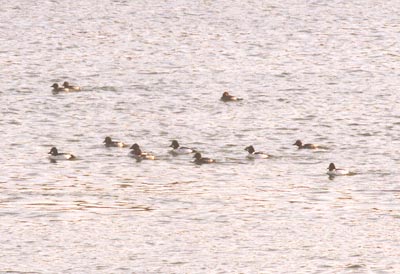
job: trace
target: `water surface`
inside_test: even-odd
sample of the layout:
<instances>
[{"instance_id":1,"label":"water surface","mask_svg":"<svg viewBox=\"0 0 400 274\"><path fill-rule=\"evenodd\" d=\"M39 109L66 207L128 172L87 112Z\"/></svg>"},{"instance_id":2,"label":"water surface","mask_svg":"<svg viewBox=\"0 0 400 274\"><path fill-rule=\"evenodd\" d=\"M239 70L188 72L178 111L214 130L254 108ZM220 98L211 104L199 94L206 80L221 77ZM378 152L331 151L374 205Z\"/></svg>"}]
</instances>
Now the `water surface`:
<instances>
[{"instance_id":1,"label":"water surface","mask_svg":"<svg viewBox=\"0 0 400 274\"><path fill-rule=\"evenodd\" d=\"M400 3L396 1L244 1L101 1L25 1L3 2L0 9L0 89L1 107L0 131L3 143L0 155L0 272L69 273L361 273L395 273L400 271L399 158L400 113L399 108L399 23ZM106 148L102 145L105 135L139 145L155 154L160 160L137 162L127 156L128 149ZM196 166L190 156L173 157L168 152L172 138L218 160L214 165ZM77 161L50 163L46 155L52 146L77 155ZM325 173L329 162L353 170L358 175L329 179ZM83 92L53 94L50 87L55 81L82 85ZM268 160L247 161L245 148L249 144L274 156ZM329 150L298 150L291 144L297 139L329 146ZM218 100L225 89L245 100L235 103L224 103Z\"/></svg>"}]
</instances>

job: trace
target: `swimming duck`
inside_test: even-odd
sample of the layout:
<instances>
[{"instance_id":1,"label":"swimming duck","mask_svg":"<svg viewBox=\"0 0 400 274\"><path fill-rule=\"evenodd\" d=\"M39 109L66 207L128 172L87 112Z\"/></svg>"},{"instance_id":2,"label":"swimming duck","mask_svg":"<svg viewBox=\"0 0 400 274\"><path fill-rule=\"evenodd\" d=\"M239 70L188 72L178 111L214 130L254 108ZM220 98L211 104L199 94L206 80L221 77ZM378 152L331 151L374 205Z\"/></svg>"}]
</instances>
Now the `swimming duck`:
<instances>
[{"instance_id":1,"label":"swimming duck","mask_svg":"<svg viewBox=\"0 0 400 274\"><path fill-rule=\"evenodd\" d=\"M175 155L189 154L197 152L193 149L188 147L181 147L178 142L177 140L173 140L171 145L169 146L173 148L170 152Z\"/></svg>"},{"instance_id":2,"label":"swimming duck","mask_svg":"<svg viewBox=\"0 0 400 274\"><path fill-rule=\"evenodd\" d=\"M263 152L256 152L253 146L251 145L247 147L244 149L250 153L247 156L248 158L253 159L264 159L269 157L269 155Z\"/></svg>"},{"instance_id":3,"label":"swimming duck","mask_svg":"<svg viewBox=\"0 0 400 274\"><path fill-rule=\"evenodd\" d=\"M298 149L326 149L326 147L314 144L303 144L301 140L296 140L296 141L293 145L299 146L298 147Z\"/></svg>"},{"instance_id":4,"label":"swimming duck","mask_svg":"<svg viewBox=\"0 0 400 274\"><path fill-rule=\"evenodd\" d=\"M232 101L236 101L243 100L243 99L229 94L229 92L223 92L221 99L221 100L225 102Z\"/></svg>"},{"instance_id":5,"label":"swimming duck","mask_svg":"<svg viewBox=\"0 0 400 274\"><path fill-rule=\"evenodd\" d=\"M193 161L197 164L216 163L214 162L217 162L213 159L209 158L203 158L201 154L202 153L196 152L194 156L192 157L196 159Z\"/></svg>"},{"instance_id":6,"label":"swimming duck","mask_svg":"<svg viewBox=\"0 0 400 274\"><path fill-rule=\"evenodd\" d=\"M66 88L67 88L71 91L78 91L82 89L78 86L73 86L69 84L70 83L66 81L63 83L63 87Z\"/></svg>"},{"instance_id":7,"label":"swimming duck","mask_svg":"<svg viewBox=\"0 0 400 274\"><path fill-rule=\"evenodd\" d=\"M69 88L63 87L61 87L57 84L59 83L55 83L50 87L53 87L53 92L68 92L70 91Z\"/></svg>"},{"instance_id":8,"label":"swimming duck","mask_svg":"<svg viewBox=\"0 0 400 274\"><path fill-rule=\"evenodd\" d=\"M347 170L342 169L338 169L336 168L334 163L330 163L328 169L327 167L328 171L327 174L330 176L335 176L352 175L350 174L352 173Z\"/></svg>"},{"instance_id":9,"label":"swimming duck","mask_svg":"<svg viewBox=\"0 0 400 274\"><path fill-rule=\"evenodd\" d=\"M152 154L148 152L142 152L138 144L136 143L129 148L133 150L129 153L129 157L130 156L134 158L139 161L142 160L155 160L155 156Z\"/></svg>"},{"instance_id":10,"label":"swimming duck","mask_svg":"<svg viewBox=\"0 0 400 274\"><path fill-rule=\"evenodd\" d=\"M107 136L103 142L104 143L106 147L127 147L128 145L122 142L118 141L112 141L112 139L111 138Z\"/></svg>"},{"instance_id":11,"label":"swimming duck","mask_svg":"<svg viewBox=\"0 0 400 274\"><path fill-rule=\"evenodd\" d=\"M69 153L59 153L56 147L52 147L49 153L47 153L51 155L48 157L52 160L73 160L77 158L73 155Z\"/></svg>"}]
</instances>

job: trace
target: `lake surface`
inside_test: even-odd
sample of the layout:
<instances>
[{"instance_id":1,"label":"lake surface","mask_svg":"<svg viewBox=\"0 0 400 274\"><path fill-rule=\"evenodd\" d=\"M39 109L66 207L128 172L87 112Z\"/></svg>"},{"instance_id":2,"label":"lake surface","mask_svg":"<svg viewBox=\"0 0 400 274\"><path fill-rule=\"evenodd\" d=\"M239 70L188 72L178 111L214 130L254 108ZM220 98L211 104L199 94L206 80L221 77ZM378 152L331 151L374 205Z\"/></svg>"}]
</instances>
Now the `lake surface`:
<instances>
[{"instance_id":1,"label":"lake surface","mask_svg":"<svg viewBox=\"0 0 400 274\"><path fill-rule=\"evenodd\" d=\"M384 273L400 273L400 72L400 1L257 1L154 1L0 1L0 130L2 142L0 157L0 273ZM144 150L153 152L159 160L138 162L127 156L129 149L104 147L102 143L106 135L130 144L139 143ZM217 164L196 166L191 155L172 157L169 146L173 138L217 160ZM50 163L47 154L52 146L77 156L78 160ZM81 92L52 94L50 85L66 81L83 86ZM329 178L325 173L330 162L353 171L357 175ZM248 144L273 156L263 160L247 160L245 148ZM298 150L293 144L296 139L328 146L328 150ZM244 101L224 103L219 100L224 90L241 97Z\"/></svg>"}]
</instances>

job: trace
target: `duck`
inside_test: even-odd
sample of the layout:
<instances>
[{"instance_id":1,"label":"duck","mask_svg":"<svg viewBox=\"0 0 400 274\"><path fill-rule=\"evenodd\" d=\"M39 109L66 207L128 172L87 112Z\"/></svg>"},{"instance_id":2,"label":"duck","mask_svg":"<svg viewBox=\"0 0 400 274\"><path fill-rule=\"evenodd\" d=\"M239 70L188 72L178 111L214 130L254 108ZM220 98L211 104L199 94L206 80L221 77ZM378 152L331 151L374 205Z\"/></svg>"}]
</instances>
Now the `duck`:
<instances>
[{"instance_id":1,"label":"duck","mask_svg":"<svg viewBox=\"0 0 400 274\"><path fill-rule=\"evenodd\" d=\"M142 151L137 143L135 143L129 148L133 150L129 153L129 157L130 156L134 158L138 161L145 160L155 160L155 156L152 154L148 152L142 152Z\"/></svg>"},{"instance_id":2,"label":"duck","mask_svg":"<svg viewBox=\"0 0 400 274\"><path fill-rule=\"evenodd\" d=\"M66 81L63 83L63 87L69 89L71 91L79 91L82 89L78 86L73 86L69 84L70 83Z\"/></svg>"},{"instance_id":3,"label":"duck","mask_svg":"<svg viewBox=\"0 0 400 274\"><path fill-rule=\"evenodd\" d=\"M222 101L226 102L233 101L237 101L242 100L244 99L228 94L230 93L226 91L224 92L223 93L221 99Z\"/></svg>"},{"instance_id":4,"label":"duck","mask_svg":"<svg viewBox=\"0 0 400 274\"><path fill-rule=\"evenodd\" d=\"M263 152L256 152L253 146L251 145L249 146L244 149L250 153L246 156L250 159L265 159L271 156Z\"/></svg>"},{"instance_id":5,"label":"duck","mask_svg":"<svg viewBox=\"0 0 400 274\"><path fill-rule=\"evenodd\" d=\"M170 151L173 155L177 155L188 154L194 153L197 152L193 149L188 147L184 147L180 146L177 140L173 140L170 146L168 146L174 148Z\"/></svg>"},{"instance_id":6,"label":"duck","mask_svg":"<svg viewBox=\"0 0 400 274\"><path fill-rule=\"evenodd\" d=\"M70 89L65 87L61 87L57 84L59 83L55 83L50 87L53 87L53 92L69 92L70 90Z\"/></svg>"},{"instance_id":7,"label":"duck","mask_svg":"<svg viewBox=\"0 0 400 274\"><path fill-rule=\"evenodd\" d=\"M48 157L52 160L73 160L77 158L72 154L68 153L59 153L56 147L52 147L49 153L47 153L51 155Z\"/></svg>"},{"instance_id":8,"label":"duck","mask_svg":"<svg viewBox=\"0 0 400 274\"><path fill-rule=\"evenodd\" d=\"M296 140L296 141L293 145L299 146L298 147L298 149L326 149L326 147L320 145L314 144L303 144L301 140Z\"/></svg>"},{"instance_id":9,"label":"duck","mask_svg":"<svg viewBox=\"0 0 400 274\"><path fill-rule=\"evenodd\" d=\"M215 160L210 158L206 158L202 157L201 153L197 152L196 152L194 156L192 157L195 158L194 163L199 164L204 164L213 163L217 162Z\"/></svg>"},{"instance_id":10,"label":"duck","mask_svg":"<svg viewBox=\"0 0 400 274\"><path fill-rule=\"evenodd\" d=\"M107 138L106 136L103 142L105 145L105 147L119 147L124 148L122 147L127 147L128 145L122 142L118 141L112 141L111 137L107 136Z\"/></svg>"},{"instance_id":11,"label":"duck","mask_svg":"<svg viewBox=\"0 0 400 274\"><path fill-rule=\"evenodd\" d=\"M328 171L327 174L330 176L336 176L351 175L352 173L350 171L342 169L337 169L334 163L330 163L328 169L327 167Z\"/></svg>"}]
</instances>

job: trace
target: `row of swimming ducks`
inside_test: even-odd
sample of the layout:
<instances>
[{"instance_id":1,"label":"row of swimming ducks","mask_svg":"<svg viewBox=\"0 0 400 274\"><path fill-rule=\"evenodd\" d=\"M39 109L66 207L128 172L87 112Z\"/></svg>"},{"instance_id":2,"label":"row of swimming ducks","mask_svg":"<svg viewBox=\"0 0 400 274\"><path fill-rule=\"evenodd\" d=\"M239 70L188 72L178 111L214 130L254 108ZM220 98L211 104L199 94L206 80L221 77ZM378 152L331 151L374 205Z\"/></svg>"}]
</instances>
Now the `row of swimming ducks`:
<instances>
[{"instance_id":1,"label":"row of swimming ducks","mask_svg":"<svg viewBox=\"0 0 400 274\"><path fill-rule=\"evenodd\" d=\"M190 154L194 153L193 159L196 164L202 164L215 163L216 161L210 158L204 157L194 149L187 147L181 147L177 141L178 140L173 140L170 147L172 147L171 154L175 155ZM151 153L142 151L139 145L135 143L130 148L131 152L128 154L138 161L145 160L155 160L155 156ZM59 153L56 147L53 147L49 152L51 160L72 160L76 158L75 156L69 153ZM55 82L52 86L54 93L61 92L80 91L82 87L70 85L66 80L61 87ZM271 156L261 151L255 151L254 147L251 145L244 149L250 153L246 156L251 159L264 159ZM336 168L335 163L330 163L329 165L327 174L331 176L346 175L355 174L346 170ZM299 149L327 149L326 147L314 144L303 144L301 140L297 140L293 145L297 145ZM106 147L128 147L125 143L118 141L113 141L110 137L106 137L103 143L104 143ZM244 99L233 95L226 91L221 96L220 100L224 102L233 102L242 100Z\"/></svg>"},{"instance_id":2,"label":"row of swimming ducks","mask_svg":"<svg viewBox=\"0 0 400 274\"><path fill-rule=\"evenodd\" d=\"M51 87L53 88L53 92L55 93L62 92L81 91L81 87L79 86L74 86L69 84L69 82L65 81L61 87L58 83L54 83ZM240 101L244 99L230 94L228 93L230 92L224 91L220 99L225 102L234 101Z\"/></svg>"},{"instance_id":3,"label":"row of swimming ducks","mask_svg":"<svg viewBox=\"0 0 400 274\"><path fill-rule=\"evenodd\" d=\"M173 156L182 155L194 154L194 163L201 165L202 164L209 164L214 163L217 161L211 158L203 157L201 153L194 149L189 147L180 146L177 140L173 140L170 146L172 149L170 152ZM142 151L139 145L136 143L129 147L131 150L128 154L129 156L134 158L138 161L147 160L154 160L157 158L150 152L146 152ZM64 160L75 160L77 157L70 153L59 153L56 147L52 147L48 154L50 154L49 158L53 161ZM247 158L252 159L265 159L272 156L264 152L259 151L255 151L254 147L251 145L245 148L248 153ZM334 163L330 163L328 168L327 174L330 176L347 175L351 175L355 173L353 173L343 169L337 169ZM116 147L123 148L130 146L120 141L113 141L110 136L106 136L103 142L105 147ZM327 147L314 144L303 144L301 140L297 140L293 145L295 145L300 149L327 149Z\"/></svg>"}]
</instances>

